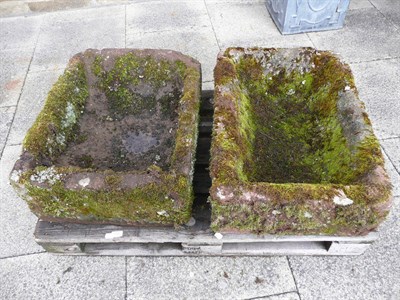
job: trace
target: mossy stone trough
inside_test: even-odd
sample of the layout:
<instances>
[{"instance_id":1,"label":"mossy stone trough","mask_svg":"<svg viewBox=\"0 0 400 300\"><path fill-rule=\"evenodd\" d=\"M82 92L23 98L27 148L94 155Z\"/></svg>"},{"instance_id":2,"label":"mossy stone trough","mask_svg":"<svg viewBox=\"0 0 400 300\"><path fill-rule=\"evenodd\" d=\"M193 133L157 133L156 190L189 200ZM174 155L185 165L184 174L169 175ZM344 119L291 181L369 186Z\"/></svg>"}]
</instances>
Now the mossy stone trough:
<instances>
[{"instance_id":1,"label":"mossy stone trough","mask_svg":"<svg viewBox=\"0 0 400 300\"><path fill-rule=\"evenodd\" d=\"M11 182L27 201L32 211L42 219L74 222L128 224L183 224L190 219L193 196L192 182L194 167L201 85L200 63L178 52L166 50L105 49L100 51L90 49L73 57L64 73L52 87L43 109L28 132L23 144L23 152L11 174Z\"/></svg>"},{"instance_id":2,"label":"mossy stone trough","mask_svg":"<svg viewBox=\"0 0 400 300\"><path fill-rule=\"evenodd\" d=\"M349 66L343 63L331 53L308 48L287 49L229 48L220 54L214 71L215 79L215 106L211 155L211 180L212 230L220 232L244 232L274 234L290 234L361 235L373 230L383 220L389 209L391 197L391 185L387 176L379 144L372 130L370 121L359 98Z\"/></svg>"}]
</instances>

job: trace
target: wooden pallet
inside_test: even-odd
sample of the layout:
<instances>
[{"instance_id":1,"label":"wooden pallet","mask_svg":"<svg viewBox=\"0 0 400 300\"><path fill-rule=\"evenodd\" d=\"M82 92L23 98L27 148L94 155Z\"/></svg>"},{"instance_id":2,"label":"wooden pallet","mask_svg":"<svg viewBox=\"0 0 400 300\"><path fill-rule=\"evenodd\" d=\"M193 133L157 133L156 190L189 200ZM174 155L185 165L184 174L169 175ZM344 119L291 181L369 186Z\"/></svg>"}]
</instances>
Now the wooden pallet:
<instances>
[{"instance_id":1,"label":"wooden pallet","mask_svg":"<svg viewBox=\"0 0 400 300\"><path fill-rule=\"evenodd\" d=\"M147 256L254 256L277 255L361 255L377 237L377 233L371 233L367 236L359 237L313 236L281 236L242 234L225 234L219 239L208 229L202 230L188 227L178 230L166 227L143 228L125 226L72 224L47 222L39 220L35 231L36 241L49 252L72 255L124 255Z\"/></svg>"},{"instance_id":2,"label":"wooden pallet","mask_svg":"<svg viewBox=\"0 0 400 300\"><path fill-rule=\"evenodd\" d=\"M241 234L225 234L217 238L210 229L211 208L207 200L211 182L208 171L209 157L209 152L211 141L212 113L212 91L203 91L198 145L194 178L195 199L193 209L193 217L197 222L192 226L183 226L179 230L172 227L149 227L102 225L93 225L69 223L61 223L38 220L34 234L36 242L49 252L68 255L124 255L147 256L245 256L278 255L360 255L377 239L377 233L373 232L366 236L356 237L321 236L288 236Z\"/></svg>"}]
</instances>

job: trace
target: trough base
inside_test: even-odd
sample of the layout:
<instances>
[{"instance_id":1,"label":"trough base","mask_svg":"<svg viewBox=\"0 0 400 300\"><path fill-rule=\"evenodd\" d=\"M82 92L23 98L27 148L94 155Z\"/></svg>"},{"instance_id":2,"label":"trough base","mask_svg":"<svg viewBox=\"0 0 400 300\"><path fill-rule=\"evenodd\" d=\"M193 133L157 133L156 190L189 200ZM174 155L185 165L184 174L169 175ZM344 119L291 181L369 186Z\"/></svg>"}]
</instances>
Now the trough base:
<instances>
[{"instance_id":1,"label":"trough base","mask_svg":"<svg viewBox=\"0 0 400 300\"><path fill-rule=\"evenodd\" d=\"M63 223L38 220L34 234L37 243L49 252L62 255L100 255L145 256L250 256L295 255L361 255L377 238L377 232L372 232L365 236L348 237L334 236L288 236L244 234L224 234L219 240L210 229L211 209L207 201L209 188L211 183L208 173L209 152L211 139L212 115L212 101L213 91L203 91L196 165L194 179L195 201L193 211L193 217L197 222L192 226L183 226L179 228L155 226L118 226L114 225Z\"/></svg>"}]
</instances>

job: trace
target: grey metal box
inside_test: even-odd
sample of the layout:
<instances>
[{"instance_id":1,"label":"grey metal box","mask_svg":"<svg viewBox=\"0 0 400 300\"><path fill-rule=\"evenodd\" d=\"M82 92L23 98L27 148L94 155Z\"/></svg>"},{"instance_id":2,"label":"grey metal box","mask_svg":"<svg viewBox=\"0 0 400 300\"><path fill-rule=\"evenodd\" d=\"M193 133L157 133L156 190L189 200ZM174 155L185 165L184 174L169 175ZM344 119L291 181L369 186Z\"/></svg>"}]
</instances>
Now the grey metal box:
<instances>
[{"instance_id":1,"label":"grey metal box","mask_svg":"<svg viewBox=\"0 0 400 300\"><path fill-rule=\"evenodd\" d=\"M327 30L342 28L350 0L267 0L266 5L269 12L276 25L282 34L292 34L304 32Z\"/></svg>"}]
</instances>

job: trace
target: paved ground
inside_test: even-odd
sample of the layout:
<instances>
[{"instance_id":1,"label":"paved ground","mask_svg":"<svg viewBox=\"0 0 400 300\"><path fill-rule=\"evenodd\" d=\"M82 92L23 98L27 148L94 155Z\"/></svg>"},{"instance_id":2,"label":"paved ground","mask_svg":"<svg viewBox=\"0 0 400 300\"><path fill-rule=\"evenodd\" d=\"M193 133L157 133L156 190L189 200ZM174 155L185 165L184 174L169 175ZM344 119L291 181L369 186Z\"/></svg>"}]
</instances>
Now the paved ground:
<instances>
[{"instance_id":1,"label":"paved ground","mask_svg":"<svg viewBox=\"0 0 400 300\"><path fill-rule=\"evenodd\" d=\"M206 0L168 1L134 0L127 4L0 19L0 257L0 299L247 299L251 298L276 300L343 299L400 300L400 174L400 0L352 0L345 28L338 31L282 36L278 32L263 5L263 1ZM395 186L395 200L392 213L380 229L380 238L362 257L286 257L246 258L145 258L123 257L59 257L46 254L32 239L36 218L8 185L8 173L20 153L22 139L43 105L46 93L61 73L71 55L87 48L126 47L150 47L175 49L195 57L202 63L204 88L212 87L212 69L219 50L230 45L280 47L311 46L337 51L352 67L361 98L365 103L386 156L387 166Z\"/></svg>"}]
</instances>

